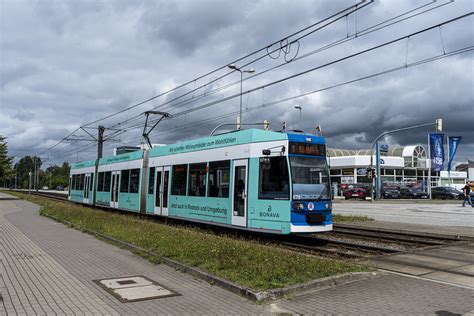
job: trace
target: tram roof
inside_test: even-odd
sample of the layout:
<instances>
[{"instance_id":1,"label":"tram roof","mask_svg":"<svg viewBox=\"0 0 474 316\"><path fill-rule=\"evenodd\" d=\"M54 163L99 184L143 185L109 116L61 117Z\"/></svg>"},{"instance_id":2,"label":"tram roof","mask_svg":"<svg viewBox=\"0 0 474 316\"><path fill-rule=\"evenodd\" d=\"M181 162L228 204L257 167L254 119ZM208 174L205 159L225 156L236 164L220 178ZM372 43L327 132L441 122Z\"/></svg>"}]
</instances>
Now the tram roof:
<instances>
[{"instance_id":1,"label":"tram roof","mask_svg":"<svg viewBox=\"0 0 474 316\"><path fill-rule=\"evenodd\" d=\"M142 159L143 157L144 150L137 150L139 151L129 152L113 156L109 156L99 159L99 165L111 164L116 163L130 161Z\"/></svg>"},{"instance_id":2,"label":"tram roof","mask_svg":"<svg viewBox=\"0 0 474 316\"><path fill-rule=\"evenodd\" d=\"M169 155L180 153L198 151L244 144L262 142L286 140L296 138L293 136L302 137L310 137L315 140L318 139L322 142L322 138L313 135L295 134L262 130L260 129L247 129L244 130L226 133L177 143L164 146L156 147L152 148L149 153L149 157L153 157Z\"/></svg>"},{"instance_id":3,"label":"tram roof","mask_svg":"<svg viewBox=\"0 0 474 316\"><path fill-rule=\"evenodd\" d=\"M298 133L269 131L258 129L245 129L247 130L236 131L197 139L180 142L173 144L155 147L149 150L149 157L156 157L180 153L197 151L238 145L252 143L287 140L294 141L303 141L311 137L311 142L316 143L324 143L324 138L314 135ZM99 165L109 164L137 160L143 158L144 150L140 150L132 152L124 153L119 155L103 157L99 161ZM71 164L71 169L77 169L95 166L96 160L89 160Z\"/></svg>"}]
</instances>

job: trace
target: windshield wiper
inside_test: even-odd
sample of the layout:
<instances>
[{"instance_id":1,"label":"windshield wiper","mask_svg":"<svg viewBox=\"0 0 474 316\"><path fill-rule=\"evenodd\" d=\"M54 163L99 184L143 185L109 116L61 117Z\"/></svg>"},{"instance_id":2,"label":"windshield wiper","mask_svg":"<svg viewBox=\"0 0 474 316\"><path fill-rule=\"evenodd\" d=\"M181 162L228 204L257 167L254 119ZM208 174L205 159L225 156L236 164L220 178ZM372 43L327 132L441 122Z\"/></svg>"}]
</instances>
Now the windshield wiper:
<instances>
[{"instance_id":1,"label":"windshield wiper","mask_svg":"<svg viewBox=\"0 0 474 316\"><path fill-rule=\"evenodd\" d=\"M320 201L322 197L326 192L327 191L327 187L325 185L324 188L321 193L316 200L318 202Z\"/></svg>"}]
</instances>

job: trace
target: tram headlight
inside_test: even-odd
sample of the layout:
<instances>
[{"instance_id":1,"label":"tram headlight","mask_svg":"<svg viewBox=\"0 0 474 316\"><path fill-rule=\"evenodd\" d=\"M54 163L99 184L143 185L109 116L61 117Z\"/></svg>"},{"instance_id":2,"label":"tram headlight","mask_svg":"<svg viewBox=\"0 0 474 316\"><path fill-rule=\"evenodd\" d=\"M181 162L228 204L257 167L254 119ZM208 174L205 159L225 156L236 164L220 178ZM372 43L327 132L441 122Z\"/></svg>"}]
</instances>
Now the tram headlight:
<instances>
[{"instance_id":1,"label":"tram headlight","mask_svg":"<svg viewBox=\"0 0 474 316\"><path fill-rule=\"evenodd\" d=\"M331 209L332 205L332 203L326 203L325 206L326 209Z\"/></svg>"},{"instance_id":2,"label":"tram headlight","mask_svg":"<svg viewBox=\"0 0 474 316\"><path fill-rule=\"evenodd\" d=\"M294 203L293 205L293 209L296 210L304 210L305 208L304 203Z\"/></svg>"}]
</instances>

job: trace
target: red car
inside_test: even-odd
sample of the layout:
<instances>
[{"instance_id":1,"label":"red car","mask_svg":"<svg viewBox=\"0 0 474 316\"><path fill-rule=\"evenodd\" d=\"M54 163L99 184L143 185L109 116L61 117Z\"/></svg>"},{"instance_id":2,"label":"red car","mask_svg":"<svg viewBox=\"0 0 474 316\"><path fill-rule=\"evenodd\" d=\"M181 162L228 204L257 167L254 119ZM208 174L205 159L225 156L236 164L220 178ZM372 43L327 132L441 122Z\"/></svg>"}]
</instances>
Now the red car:
<instances>
[{"instance_id":1,"label":"red car","mask_svg":"<svg viewBox=\"0 0 474 316\"><path fill-rule=\"evenodd\" d=\"M355 198L363 200L365 200L367 196L367 190L363 188L359 188L355 187L357 188L351 188L344 190L343 194L346 200Z\"/></svg>"}]
</instances>

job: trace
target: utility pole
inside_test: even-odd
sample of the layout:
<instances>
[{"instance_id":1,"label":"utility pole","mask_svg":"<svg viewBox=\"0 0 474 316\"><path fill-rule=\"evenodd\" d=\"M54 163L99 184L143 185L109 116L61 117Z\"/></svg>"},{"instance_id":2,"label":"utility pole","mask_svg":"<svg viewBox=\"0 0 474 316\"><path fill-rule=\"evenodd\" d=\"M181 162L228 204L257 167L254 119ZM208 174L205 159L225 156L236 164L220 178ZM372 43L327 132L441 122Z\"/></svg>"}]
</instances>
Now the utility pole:
<instances>
[{"instance_id":1,"label":"utility pole","mask_svg":"<svg viewBox=\"0 0 474 316\"><path fill-rule=\"evenodd\" d=\"M103 154L103 144L104 140L103 137L105 129L105 127L103 126L99 126L98 129L98 159L102 158Z\"/></svg>"},{"instance_id":2,"label":"utility pole","mask_svg":"<svg viewBox=\"0 0 474 316\"><path fill-rule=\"evenodd\" d=\"M300 105L296 105L295 107L294 105L294 108L299 110L299 121L298 126L299 130L302 130L301 123L301 115L302 107Z\"/></svg>"},{"instance_id":3,"label":"utility pole","mask_svg":"<svg viewBox=\"0 0 474 316\"><path fill-rule=\"evenodd\" d=\"M31 194L32 182L32 174L31 169L28 174L29 176L29 195Z\"/></svg>"},{"instance_id":4,"label":"utility pole","mask_svg":"<svg viewBox=\"0 0 474 316\"><path fill-rule=\"evenodd\" d=\"M33 187L35 191L36 189L36 176L37 172L36 165L36 156L34 156L34 176Z\"/></svg>"}]
</instances>

